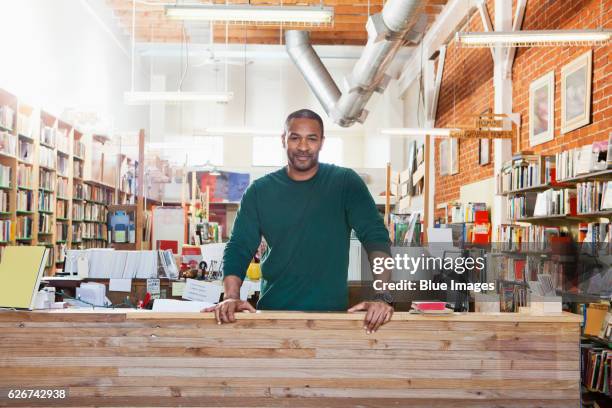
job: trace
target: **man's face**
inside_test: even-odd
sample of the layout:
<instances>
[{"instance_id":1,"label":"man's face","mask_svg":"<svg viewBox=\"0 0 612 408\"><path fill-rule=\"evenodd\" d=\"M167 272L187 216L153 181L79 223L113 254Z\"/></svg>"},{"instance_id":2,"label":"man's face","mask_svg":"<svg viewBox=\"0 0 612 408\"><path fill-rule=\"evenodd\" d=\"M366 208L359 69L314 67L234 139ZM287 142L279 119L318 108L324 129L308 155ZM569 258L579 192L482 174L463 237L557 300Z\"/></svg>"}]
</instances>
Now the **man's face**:
<instances>
[{"instance_id":1,"label":"man's face","mask_svg":"<svg viewBox=\"0 0 612 408\"><path fill-rule=\"evenodd\" d=\"M318 163L318 159L319 153L323 145L323 136L319 125L316 120L304 118L296 118L291 120L285 135L283 137L283 147L286 149L289 162L293 168L299 171L308 171L315 167Z\"/></svg>"}]
</instances>

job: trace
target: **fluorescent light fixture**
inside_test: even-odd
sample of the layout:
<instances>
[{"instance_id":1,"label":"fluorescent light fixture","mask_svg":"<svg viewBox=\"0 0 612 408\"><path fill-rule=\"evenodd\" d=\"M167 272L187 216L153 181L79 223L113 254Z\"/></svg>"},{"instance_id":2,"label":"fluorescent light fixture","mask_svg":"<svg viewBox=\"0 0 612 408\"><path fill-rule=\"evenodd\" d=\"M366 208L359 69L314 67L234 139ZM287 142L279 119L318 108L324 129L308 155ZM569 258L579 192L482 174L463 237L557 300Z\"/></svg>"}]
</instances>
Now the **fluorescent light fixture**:
<instances>
[{"instance_id":1,"label":"fluorescent light fixture","mask_svg":"<svg viewBox=\"0 0 612 408\"><path fill-rule=\"evenodd\" d=\"M542 30L528 31L507 32L503 31L497 32L457 32L455 36L456 41L462 46L469 47L489 47L493 46L522 47L548 46L567 45L576 45L580 46L589 45L599 45L604 44L608 41L612 35L612 31L605 30Z\"/></svg>"},{"instance_id":2,"label":"fluorescent light fixture","mask_svg":"<svg viewBox=\"0 0 612 408\"><path fill-rule=\"evenodd\" d=\"M452 129L442 128L388 128L386 129L381 129L380 133L384 135L397 136L424 136L428 135L433 136L444 136L449 137Z\"/></svg>"},{"instance_id":3,"label":"fluorescent light fixture","mask_svg":"<svg viewBox=\"0 0 612 408\"><path fill-rule=\"evenodd\" d=\"M233 92L124 92L124 102L127 104L144 104L154 102L230 102L233 98Z\"/></svg>"},{"instance_id":4,"label":"fluorescent light fixture","mask_svg":"<svg viewBox=\"0 0 612 408\"><path fill-rule=\"evenodd\" d=\"M246 4L242 5L238 5L232 4L228 5L222 4L217 5L201 4L196 4L192 5L165 5L165 13L168 18L183 20L198 20L224 22L277 23L331 23L334 15L334 9L329 7L315 6L254 6Z\"/></svg>"}]
</instances>

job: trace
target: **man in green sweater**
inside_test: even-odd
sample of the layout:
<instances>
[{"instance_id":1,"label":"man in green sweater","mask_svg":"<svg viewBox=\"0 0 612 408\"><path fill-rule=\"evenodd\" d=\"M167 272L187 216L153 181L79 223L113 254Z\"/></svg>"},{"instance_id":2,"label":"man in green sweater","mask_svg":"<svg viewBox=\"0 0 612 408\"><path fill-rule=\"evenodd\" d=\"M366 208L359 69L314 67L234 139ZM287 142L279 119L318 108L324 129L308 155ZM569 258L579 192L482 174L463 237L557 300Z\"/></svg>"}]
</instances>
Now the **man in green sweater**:
<instances>
[{"instance_id":1,"label":"man in green sweater","mask_svg":"<svg viewBox=\"0 0 612 408\"><path fill-rule=\"evenodd\" d=\"M234 312L255 310L248 302L240 300L240 289L250 262L263 236L269 246L261 261L262 283L257 309L264 310L336 311L348 310L348 286L347 281L350 233L353 228L366 249L371 263L375 257L390 257L390 242L387 229L364 182L353 170L319 162L318 157L324 143L323 122L319 115L305 108L287 116L282 142L288 158L288 166L254 181L244 194L223 259L224 301L203 311L215 313L218 323L229 323L235 321ZM371 301L366 301L352 307L348 312L365 311L364 327L368 333L376 330L391 318L393 310L389 293L380 293ZM387 271L378 278L388 280L391 272Z\"/></svg>"}]
</instances>

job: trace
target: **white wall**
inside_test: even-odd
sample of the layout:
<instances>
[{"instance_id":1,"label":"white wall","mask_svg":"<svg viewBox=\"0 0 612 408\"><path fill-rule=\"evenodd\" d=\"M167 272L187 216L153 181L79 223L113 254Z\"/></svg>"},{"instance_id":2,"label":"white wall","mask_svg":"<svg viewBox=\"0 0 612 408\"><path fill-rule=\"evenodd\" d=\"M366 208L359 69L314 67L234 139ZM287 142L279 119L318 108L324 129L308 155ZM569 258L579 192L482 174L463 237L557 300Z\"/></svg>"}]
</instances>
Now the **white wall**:
<instances>
[{"instance_id":1,"label":"white wall","mask_svg":"<svg viewBox=\"0 0 612 408\"><path fill-rule=\"evenodd\" d=\"M148 127L148 109L143 107L128 107L123 104L123 92L130 88L130 56L127 38L120 33L110 14L110 9L100 0L1 0L0 5L0 38L2 38L0 72L0 87L14 94L26 103L39 107L66 120L71 120L70 111L76 111L95 113L101 120L96 129L101 132L110 133L114 130L128 130ZM146 70L139 67L136 75L138 84L149 80ZM81 128L87 127L83 122Z\"/></svg>"}]
</instances>

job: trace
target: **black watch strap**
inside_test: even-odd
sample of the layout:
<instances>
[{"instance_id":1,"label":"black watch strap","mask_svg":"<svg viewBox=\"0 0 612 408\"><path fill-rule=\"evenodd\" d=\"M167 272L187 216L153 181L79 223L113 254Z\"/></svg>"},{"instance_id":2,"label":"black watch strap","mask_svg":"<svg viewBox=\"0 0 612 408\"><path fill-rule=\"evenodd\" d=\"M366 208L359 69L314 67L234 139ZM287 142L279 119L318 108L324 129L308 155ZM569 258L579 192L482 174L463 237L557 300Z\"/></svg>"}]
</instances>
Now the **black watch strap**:
<instances>
[{"instance_id":1,"label":"black watch strap","mask_svg":"<svg viewBox=\"0 0 612 408\"><path fill-rule=\"evenodd\" d=\"M373 296L372 300L375 301L382 301L390 305L393 304L394 300L393 296L388 292L378 292Z\"/></svg>"}]
</instances>

